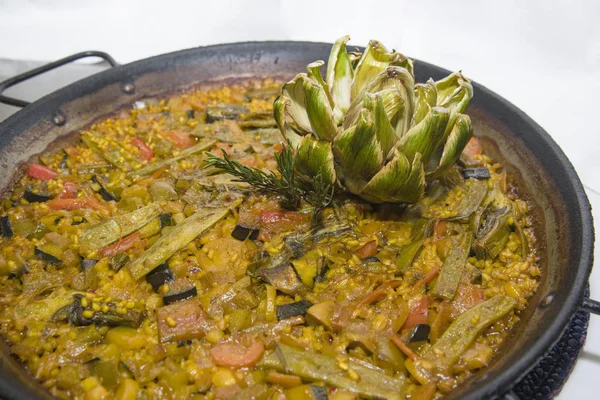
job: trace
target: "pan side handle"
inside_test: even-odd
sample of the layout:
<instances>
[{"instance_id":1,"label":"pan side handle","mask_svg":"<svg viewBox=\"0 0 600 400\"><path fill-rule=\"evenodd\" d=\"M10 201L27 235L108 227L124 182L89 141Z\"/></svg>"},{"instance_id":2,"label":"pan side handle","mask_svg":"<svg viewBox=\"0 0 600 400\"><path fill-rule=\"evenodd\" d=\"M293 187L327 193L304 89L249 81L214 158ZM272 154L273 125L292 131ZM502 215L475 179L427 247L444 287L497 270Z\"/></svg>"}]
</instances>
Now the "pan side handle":
<instances>
[{"instance_id":1,"label":"pan side handle","mask_svg":"<svg viewBox=\"0 0 600 400\"><path fill-rule=\"evenodd\" d=\"M585 297L580 307L580 309L591 313L596 315L600 315L600 302L591 299L587 297Z\"/></svg>"},{"instance_id":2,"label":"pan side handle","mask_svg":"<svg viewBox=\"0 0 600 400\"><path fill-rule=\"evenodd\" d=\"M53 62L41 66L8 79L0 83L0 103L18 107L24 107L30 104L29 102L23 100L10 97L3 95L4 91L9 88L20 83L61 66L83 58L92 57L98 57L106 61L111 67L115 67L119 65L112 56L104 52L96 51L86 51L71 55Z\"/></svg>"}]
</instances>

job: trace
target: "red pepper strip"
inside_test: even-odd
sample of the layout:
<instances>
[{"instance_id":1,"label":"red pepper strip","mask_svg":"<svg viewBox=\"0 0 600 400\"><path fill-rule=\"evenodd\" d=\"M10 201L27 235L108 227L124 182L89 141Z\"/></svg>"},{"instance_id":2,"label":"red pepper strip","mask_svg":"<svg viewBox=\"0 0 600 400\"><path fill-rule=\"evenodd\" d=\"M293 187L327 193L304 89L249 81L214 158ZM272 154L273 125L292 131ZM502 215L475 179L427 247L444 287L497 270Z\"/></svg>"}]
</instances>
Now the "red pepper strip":
<instances>
[{"instance_id":1,"label":"red pepper strip","mask_svg":"<svg viewBox=\"0 0 600 400\"><path fill-rule=\"evenodd\" d=\"M33 163L29 165L29 166L26 172L27 175L36 179L43 180L47 180L55 178L59 174L51 169L40 164Z\"/></svg>"},{"instance_id":2,"label":"red pepper strip","mask_svg":"<svg viewBox=\"0 0 600 400\"><path fill-rule=\"evenodd\" d=\"M75 198L77 193L77 189L76 185L72 182L65 182L63 186L63 190L61 192L58 196L59 199L73 199Z\"/></svg>"},{"instance_id":3,"label":"red pepper strip","mask_svg":"<svg viewBox=\"0 0 600 400\"><path fill-rule=\"evenodd\" d=\"M138 232L136 232L114 243L99 250L98 253L103 257L109 257L125 251L133 247L137 243L141 240L141 238Z\"/></svg>"},{"instance_id":4,"label":"red pepper strip","mask_svg":"<svg viewBox=\"0 0 600 400\"><path fill-rule=\"evenodd\" d=\"M440 266L436 266L430 270L425 276L414 285L414 290L418 289L420 288L434 279L438 275L440 271Z\"/></svg>"},{"instance_id":5,"label":"red pepper strip","mask_svg":"<svg viewBox=\"0 0 600 400\"><path fill-rule=\"evenodd\" d=\"M153 150L141 139L137 137L131 140L131 144L135 146L139 149L139 158L142 160L146 161L150 161L154 156Z\"/></svg>"},{"instance_id":6,"label":"red pepper strip","mask_svg":"<svg viewBox=\"0 0 600 400\"><path fill-rule=\"evenodd\" d=\"M397 333L391 337L391 341L410 359L414 361L418 359L419 358L417 354L412 351L400 337Z\"/></svg>"},{"instance_id":7,"label":"red pepper strip","mask_svg":"<svg viewBox=\"0 0 600 400\"><path fill-rule=\"evenodd\" d=\"M107 208L103 205L99 203L96 199L90 197L82 198L58 198L58 197L50 200L46 203L50 209L59 210L57 209L72 210L86 208L91 208L97 210L106 210Z\"/></svg>"}]
</instances>

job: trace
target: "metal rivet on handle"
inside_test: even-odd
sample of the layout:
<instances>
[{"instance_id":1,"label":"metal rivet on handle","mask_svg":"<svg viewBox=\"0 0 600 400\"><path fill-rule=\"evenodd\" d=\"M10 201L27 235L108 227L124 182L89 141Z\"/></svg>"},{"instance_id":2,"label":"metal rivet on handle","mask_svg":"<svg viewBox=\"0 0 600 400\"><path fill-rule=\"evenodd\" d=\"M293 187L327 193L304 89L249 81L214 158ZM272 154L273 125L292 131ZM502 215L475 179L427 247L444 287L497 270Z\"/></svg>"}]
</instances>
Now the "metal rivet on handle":
<instances>
[{"instance_id":1,"label":"metal rivet on handle","mask_svg":"<svg viewBox=\"0 0 600 400\"><path fill-rule=\"evenodd\" d=\"M122 91L127 94L132 94L135 92L135 88L134 84L130 83L124 83L126 84L122 85Z\"/></svg>"},{"instance_id":2,"label":"metal rivet on handle","mask_svg":"<svg viewBox=\"0 0 600 400\"><path fill-rule=\"evenodd\" d=\"M555 294L549 294L543 298L540 304L540 307L543 308L548 307L553 301L555 296L553 295Z\"/></svg>"},{"instance_id":3,"label":"metal rivet on handle","mask_svg":"<svg viewBox=\"0 0 600 400\"><path fill-rule=\"evenodd\" d=\"M61 112L57 112L53 118L53 123L58 126L61 126L65 124L66 122L66 117Z\"/></svg>"}]
</instances>

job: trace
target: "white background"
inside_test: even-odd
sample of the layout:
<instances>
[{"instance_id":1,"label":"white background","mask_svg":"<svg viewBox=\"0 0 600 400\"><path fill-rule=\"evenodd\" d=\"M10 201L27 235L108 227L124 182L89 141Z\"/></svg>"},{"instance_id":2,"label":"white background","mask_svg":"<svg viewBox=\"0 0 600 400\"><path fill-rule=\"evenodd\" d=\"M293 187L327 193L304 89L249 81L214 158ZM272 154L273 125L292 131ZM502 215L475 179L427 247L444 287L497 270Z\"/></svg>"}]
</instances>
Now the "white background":
<instances>
[{"instance_id":1,"label":"white background","mask_svg":"<svg viewBox=\"0 0 600 400\"><path fill-rule=\"evenodd\" d=\"M51 60L79 51L93 49L107 51L122 63L174 50L217 43L254 40L306 40L331 42L345 34L352 35L352 43L364 46L371 37L410 56L454 70L462 69L467 76L504 96L526 112L547 130L562 147L576 168L596 209L600 209L600 132L598 127L600 80L600 2L588 1L505 0L492 2L435 0L410 2L404 0L382 1L357 0L335 1L241 1L231 0L193 1L154 0L136 1L79 1L75 0L31 1L0 0L0 57L33 60ZM559 399L597 399L600 370L600 317L592 317L584 352ZM591 275L592 296L600 299L600 267Z\"/></svg>"}]
</instances>

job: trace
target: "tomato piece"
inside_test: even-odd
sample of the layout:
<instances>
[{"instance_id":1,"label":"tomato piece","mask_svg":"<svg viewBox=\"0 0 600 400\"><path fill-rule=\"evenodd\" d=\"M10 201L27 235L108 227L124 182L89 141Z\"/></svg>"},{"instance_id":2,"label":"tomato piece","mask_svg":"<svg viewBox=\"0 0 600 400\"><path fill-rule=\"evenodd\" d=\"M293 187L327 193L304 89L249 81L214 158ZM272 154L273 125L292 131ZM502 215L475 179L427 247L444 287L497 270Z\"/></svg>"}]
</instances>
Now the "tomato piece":
<instances>
[{"instance_id":1,"label":"tomato piece","mask_svg":"<svg viewBox=\"0 0 600 400\"><path fill-rule=\"evenodd\" d=\"M471 159L478 155L481 155L483 151L479 140L477 137L472 137L469 141L465 147L463 151L464 156Z\"/></svg>"},{"instance_id":2,"label":"tomato piece","mask_svg":"<svg viewBox=\"0 0 600 400\"><path fill-rule=\"evenodd\" d=\"M63 188L61 192L58 196L58 198L63 199L73 199L76 197L77 193L77 189L76 185L72 182L65 182L63 186Z\"/></svg>"},{"instance_id":3,"label":"tomato piece","mask_svg":"<svg viewBox=\"0 0 600 400\"><path fill-rule=\"evenodd\" d=\"M265 351L264 344L260 340L252 338L242 338L241 340L223 343L217 345L210 350L211 357L216 365L232 368L239 368L250 367L256 364L262 357Z\"/></svg>"},{"instance_id":4,"label":"tomato piece","mask_svg":"<svg viewBox=\"0 0 600 400\"><path fill-rule=\"evenodd\" d=\"M452 309L451 314L452 318L456 318L464 312L473 307L481 303L485 300L484 295L484 291L483 289L472 284L466 283L461 283L458 288L456 296L452 302Z\"/></svg>"},{"instance_id":5,"label":"tomato piece","mask_svg":"<svg viewBox=\"0 0 600 400\"><path fill-rule=\"evenodd\" d=\"M377 253L377 244L376 240L373 240L366 243L354 252L360 258L372 257L376 255Z\"/></svg>"},{"instance_id":6,"label":"tomato piece","mask_svg":"<svg viewBox=\"0 0 600 400\"><path fill-rule=\"evenodd\" d=\"M427 324L428 309L431 299L429 296L423 296L418 303L414 304L413 305L410 310L402 329L408 329L420 324Z\"/></svg>"},{"instance_id":7,"label":"tomato piece","mask_svg":"<svg viewBox=\"0 0 600 400\"><path fill-rule=\"evenodd\" d=\"M172 130L174 131L169 131L164 134L165 138L166 138L177 147L182 148L190 147L197 143L189 134L183 131L177 130Z\"/></svg>"},{"instance_id":8,"label":"tomato piece","mask_svg":"<svg viewBox=\"0 0 600 400\"><path fill-rule=\"evenodd\" d=\"M145 161L149 161L154 157L154 153L152 149L141 139L137 137L131 140L131 144L138 148L139 150L139 157L140 159Z\"/></svg>"},{"instance_id":9,"label":"tomato piece","mask_svg":"<svg viewBox=\"0 0 600 400\"><path fill-rule=\"evenodd\" d=\"M51 169L43 165L35 163L29 164L26 174L33 178L40 180L47 180L55 178L59 174Z\"/></svg>"},{"instance_id":10,"label":"tomato piece","mask_svg":"<svg viewBox=\"0 0 600 400\"><path fill-rule=\"evenodd\" d=\"M211 320L201 306L200 301L196 298L178 302L158 308L157 313L157 323L160 342L164 342L195 339L203 337L209 332L212 327ZM167 322L170 317L176 323L171 325Z\"/></svg>"},{"instance_id":11,"label":"tomato piece","mask_svg":"<svg viewBox=\"0 0 600 400\"><path fill-rule=\"evenodd\" d=\"M260 214L260 227L259 240L266 240L270 239L272 235L285 232L296 232L304 230L308 228L310 224L310 215L302 213L290 211L273 210L271 211L262 211Z\"/></svg>"},{"instance_id":12,"label":"tomato piece","mask_svg":"<svg viewBox=\"0 0 600 400\"><path fill-rule=\"evenodd\" d=\"M96 199L88 197L86 198L58 198L58 197L48 201L46 203L50 209L59 210L59 209L70 210L80 209L87 208L91 208L97 210L106 210L106 207L99 203Z\"/></svg>"},{"instance_id":13,"label":"tomato piece","mask_svg":"<svg viewBox=\"0 0 600 400\"><path fill-rule=\"evenodd\" d=\"M103 257L109 257L128 250L133 247L137 244L141 242L141 238L138 232L136 232L114 243L99 250L98 253Z\"/></svg>"}]
</instances>

